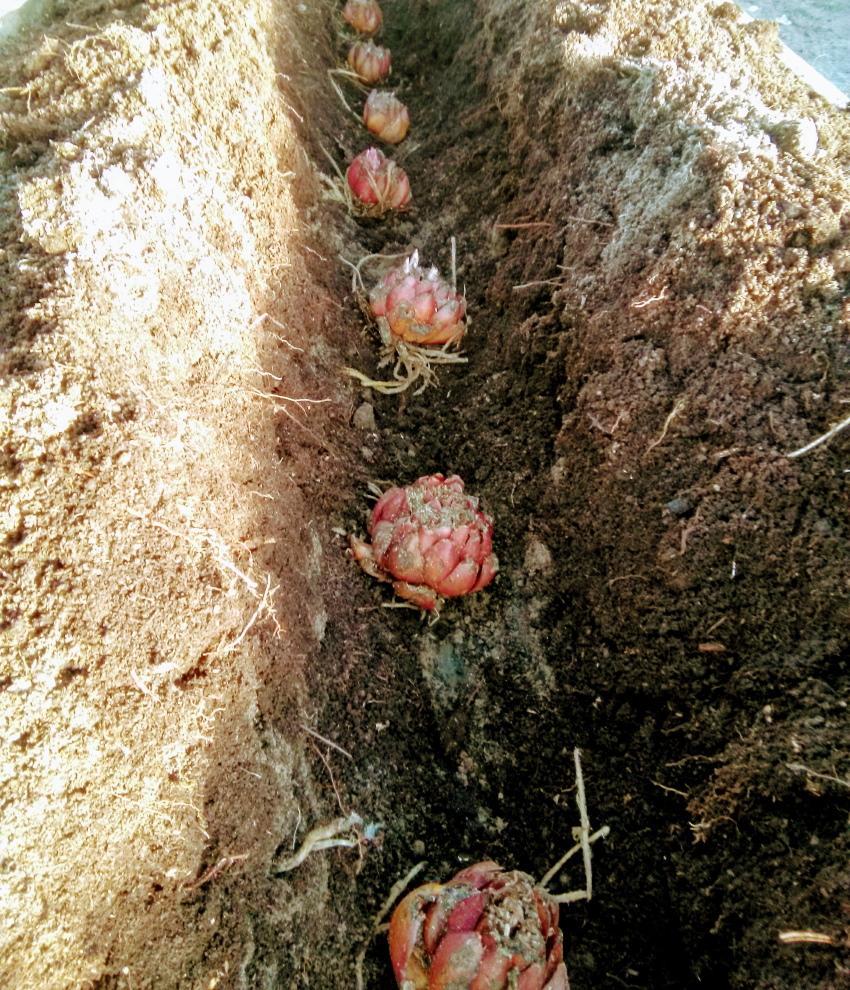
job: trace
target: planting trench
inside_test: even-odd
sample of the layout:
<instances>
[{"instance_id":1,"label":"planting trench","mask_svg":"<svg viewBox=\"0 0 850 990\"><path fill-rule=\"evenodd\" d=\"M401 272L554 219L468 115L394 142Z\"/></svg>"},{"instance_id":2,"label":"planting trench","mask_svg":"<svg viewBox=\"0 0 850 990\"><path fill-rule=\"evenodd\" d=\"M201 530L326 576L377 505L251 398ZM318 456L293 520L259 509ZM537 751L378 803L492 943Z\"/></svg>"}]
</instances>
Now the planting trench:
<instances>
[{"instance_id":1,"label":"planting trench","mask_svg":"<svg viewBox=\"0 0 850 990\"><path fill-rule=\"evenodd\" d=\"M240 20L219 4L85 6L66 20L96 26L83 39L59 19L35 53L7 56L4 87L35 80L28 91L5 93L4 205L8 395L7 486L14 498L4 547L6 818L6 986L352 986L354 960L391 885L421 858L431 880L485 856L541 876L574 840L574 747L581 747L591 821L612 831L595 849L593 901L563 908L566 956L572 987L839 987L849 980L846 448L841 436L798 459L785 456L846 415L850 202L847 121L777 66L772 28L741 23L733 5L386 0L384 41L394 52L394 85L411 110L414 131L396 154L412 179L414 210L393 219L356 221L323 194L324 148L341 166L368 142L327 83L325 70L339 54L330 6L249 4ZM430 471L458 471L495 519L501 574L490 590L448 605L434 626L399 609L346 558L343 532L364 531L368 480L407 481ZM361 393L338 373L344 363L375 372L376 334L364 325L338 258L416 248L446 272L452 235L472 318L465 367L441 369L438 387L399 399ZM341 805L385 826L380 849L316 853L282 879L269 874L312 825L338 817ZM367 987L392 986L383 938L374 939L364 960ZM830 944L778 940L793 929L820 933ZM580 867L569 866L557 886L580 887Z\"/></svg>"}]
</instances>

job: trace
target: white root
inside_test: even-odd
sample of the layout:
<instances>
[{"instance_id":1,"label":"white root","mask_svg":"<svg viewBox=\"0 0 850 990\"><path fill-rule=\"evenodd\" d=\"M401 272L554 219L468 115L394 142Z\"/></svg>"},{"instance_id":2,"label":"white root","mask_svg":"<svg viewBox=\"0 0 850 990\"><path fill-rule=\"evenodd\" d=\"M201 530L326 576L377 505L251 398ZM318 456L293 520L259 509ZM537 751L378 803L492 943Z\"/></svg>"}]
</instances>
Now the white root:
<instances>
[{"instance_id":1,"label":"white root","mask_svg":"<svg viewBox=\"0 0 850 990\"><path fill-rule=\"evenodd\" d=\"M606 825L591 834L579 748L574 748L574 758L576 777L576 800L580 816L580 827L573 832L579 841L541 878L540 885L545 889L567 862L580 851L582 855L585 875L585 890L578 890L552 896L557 903L570 903L582 900L592 900L592 861L591 846L596 840L606 838L610 832L610 827Z\"/></svg>"},{"instance_id":2,"label":"white root","mask_svg":"<svg viewBox=\"0 0 850 990\"><path fill-rule=\"evenodd\" d=\"M412 394L417 395L434 383L437 377L431 365L467 363L467 358L460 354L450 352L445 348L429 348L398 340L384 345L378 366L382 367L394 360L393 377L389 380L376 380L351 367L344 367L344 372L357 380L365 387L371 388L383 394L391 395L403 392L421 380L422 384Z\"/></svg>"},{"instance_id":3,"label":"white root","mask_svg":"<svg viewBox=\"0 0 850 990\"><path fill-rule=\"evenodd\" d=\"M847 417L834 426L825 433L811 441L802 447L785 455L788 459L795 459L811 451L840 433L850 426L850 417Z\"/></svg>"}]
</instances>

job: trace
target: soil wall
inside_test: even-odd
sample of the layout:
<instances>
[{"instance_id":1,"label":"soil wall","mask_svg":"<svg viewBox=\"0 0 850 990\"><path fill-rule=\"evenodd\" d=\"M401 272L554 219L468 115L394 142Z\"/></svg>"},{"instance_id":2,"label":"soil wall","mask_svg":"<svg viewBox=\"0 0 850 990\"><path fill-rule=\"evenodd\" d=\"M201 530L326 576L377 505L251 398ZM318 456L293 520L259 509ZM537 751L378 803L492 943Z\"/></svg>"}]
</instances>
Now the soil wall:
<instances>
[{"instance_id":1,"label":"soil wall","mask_svg":"<svg viewBox=\"0 0 850 990\"><path fill-rule=\"evenodd\" d=\"M262 2L243 4L237 17L226 2L65 5L44 29L9 45L2 63L3 469L2 599L3 879L0 983L8 987L216 985L274 982L279 971L295 973L310 945L293 935L325 901L324 862L316 860L309 886L293 897L288 882L267 878L275 851L287 852L321 812L300 724L314 724L302 674L322 638L327 619L323 559L330 533L310 502L336 475L350 398L337 373L340 305L323 233L312 214L322 194L299 129L336 43L324 6L291 10ZM265 930L275 931L275 953L262 951Z\"/></svg>"}]
</instances>

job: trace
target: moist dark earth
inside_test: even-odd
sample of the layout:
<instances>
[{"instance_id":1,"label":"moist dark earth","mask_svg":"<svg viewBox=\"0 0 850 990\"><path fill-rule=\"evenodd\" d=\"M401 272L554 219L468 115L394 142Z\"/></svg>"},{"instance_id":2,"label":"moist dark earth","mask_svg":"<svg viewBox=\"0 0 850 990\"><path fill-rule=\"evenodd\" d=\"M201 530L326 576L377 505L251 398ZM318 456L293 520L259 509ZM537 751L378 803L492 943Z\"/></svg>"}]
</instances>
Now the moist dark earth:
<instances>
[{"instance_id":1,"label":"moist dark earth","mask_svg":"<svg viewBox=\"0 0 850 990\"><path fill-rule=\"evenodd\" d=\"M793 447L787 416L804 412L817 391L840 403L848 356L838 300L806 300L790 315L769 302L731 318L723 314L748 265L809 238L769 205L773 225L748 243L733 220L724 231L711 148L696 161L692 196L628 258L617 280L597 274L619 213L618 179L646 143L604 70L566 97L560 115L543 109L555 82L515 52L521 82L495 76L491 51L469 32L484 4L393 5L386 30L401 98L410 103L417 149L399 157L410 174L416 204L409 218L362 228L363 251L402 251L412 243L446 271L450 236L456 236L472 322L466 343L469 365L442 371L440 386L404 402L374 397L380 431L373 476L406 481L423 472L459 472L496 518L502 572L494 589L466 603L451 603L432 627L406 611L371 611L385 590L358 591L358 647L345 646L351 626L337 631L346 694L328 699L320 722L338 727L357 760L337 767L352 805L371 808L388 826L386 845L358 877L377 909L393 881L420 857L429 859L428 876L450 875L458 863L489 856L540 876L572 842L575 812L572 746L581 747L593 824L609 824L612 836L595 847L593 901L563 911L573 987L833 987L846 983L848 902L846 445L840 442L794 464L782 455ZM801 928L833 933L837 947L779 946L779 931ZM516 84L522 89L523 127L512 127L499 103ZM695 255L682 257L668 245L690 221L700 230ZM827 344L807 340L804 328L815 320L837 329ZM355 133L337 142L341 159L356 153L363 140ZM684 149L671 146L659 172L675 168ZM564 889L583 885L577 866L560 880ZM386 962L377 985L394 985ZM380 944L368 958L377 969L384 950ZM324 673L316 669L314 692L323 693ZM363 510L346 523L364 528ZM835 202L846 230L850 212Z\"/></svg>"}]
</instances>

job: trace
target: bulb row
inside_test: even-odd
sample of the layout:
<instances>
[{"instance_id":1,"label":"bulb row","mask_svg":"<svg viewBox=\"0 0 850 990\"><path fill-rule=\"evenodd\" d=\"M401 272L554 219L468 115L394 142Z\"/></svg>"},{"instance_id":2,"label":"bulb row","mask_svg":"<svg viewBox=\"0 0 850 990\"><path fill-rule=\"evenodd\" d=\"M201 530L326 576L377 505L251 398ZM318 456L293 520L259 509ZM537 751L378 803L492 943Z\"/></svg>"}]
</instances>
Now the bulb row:
<instances>
[{"instance_id":1,"label":"bulb row","mask_svg":"<svg viewBox=\"0 0 850 990\"><path fill-rule=\"evenodd\" d=\"M395 909L389 928L389 946L393 972L401 990L568 990L557 899L526 874L485 861L462 870L445 884L426 883L408 894ZM368 524L369 541L350 536L351 555L369 575L391 584L396 595L425 611L436 610L444 598L458 597L484 589L492 582L500 566L493 550L493 519L479 508L479 499L466 493L461 477L433 474L384 492L375 504ZM421 266L416 252L388 271L369 291L368 306L386 344L398 354L417 352L427 361L437 347L457 346L466 331L466 298L434 268ZM346 172L347 187L365 212L375 215L407 207L412 196L406 172L374 146L354 157ZM364 103L363 121L369 132L389 145L405 139L411 124L406 106L392 93L373 89ZM391 53L370 40L353 43L347 61L356 79L369 86L387 79L391 69ZM358 32L371 38L384 22L377 0L347 0L342 17Z\"/></svg>"},{"instance_id":2,"label":"bulb row","mask_svg":"<svg viewBox=\"0 0 850 990\"><path fill-rule=\"evenodd\" d=\"M347 169L346 180L351 196L361 210L370 215L380 216L389 211L403 210L409 205L411 198L410 184L405 171L377 148L370 147L356 156ZM391 53L388 49L374 43L370 38L382 28L383 16L378 0L348 0L343 9L343 19L356 31L370 40L357 40L350 46L347 62L351 73L357 81L369 86L385 81L391 72ZM366 129L383 143L395 145L404 140L410 128L409 109L391 92L375 89L370 92L365 102L362 118Z\"/></svg>"}]
</instances>

